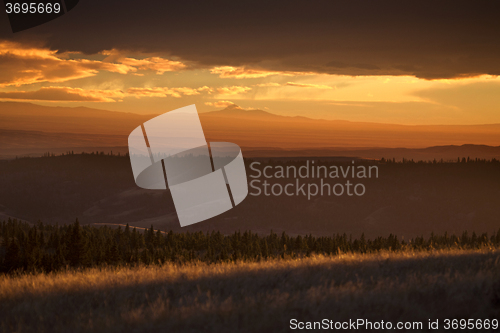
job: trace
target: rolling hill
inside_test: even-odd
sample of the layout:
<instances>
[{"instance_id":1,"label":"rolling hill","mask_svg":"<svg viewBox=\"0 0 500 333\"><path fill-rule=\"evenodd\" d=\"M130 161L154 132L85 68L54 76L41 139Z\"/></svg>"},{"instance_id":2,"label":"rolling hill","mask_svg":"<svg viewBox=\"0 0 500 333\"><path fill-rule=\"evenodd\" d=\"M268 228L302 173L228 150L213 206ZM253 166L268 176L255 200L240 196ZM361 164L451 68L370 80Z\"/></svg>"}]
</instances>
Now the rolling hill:
<instances>
[{"instance_id":1,"label":"rolling hill","mask_svg":"<svg viewBox=\"0 0 500 333\"><path fill-rule=\"evenodd\" d=\"M223 110L203 113L199 113L207 141L225 141L238 143L248 157L309 156L351 156L367 158L373 158L454 159L458 157L491 158L500 156L500 124L478 125L436 125L416 126L374 123L352 122L340 120L326 120L276 115L262 110L245 110L233 105ZM127 153L127 136L136 127L157 115L143 115L102 110L80 107L75 108L42 106L30 103L0 102L0 158L12 158L16 156L40 156L46 152L61 153L72 150L76 152L101 150L99 151Z\"/></svg>"}]
</instances>

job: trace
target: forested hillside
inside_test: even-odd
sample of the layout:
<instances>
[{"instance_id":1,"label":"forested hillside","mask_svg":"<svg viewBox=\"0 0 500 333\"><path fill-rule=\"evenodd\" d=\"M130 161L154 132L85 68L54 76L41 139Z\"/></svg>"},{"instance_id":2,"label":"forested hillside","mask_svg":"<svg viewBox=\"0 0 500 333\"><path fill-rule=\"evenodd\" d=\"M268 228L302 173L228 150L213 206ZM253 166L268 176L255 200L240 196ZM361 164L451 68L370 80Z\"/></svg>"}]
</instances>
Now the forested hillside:
<instances>
[{"instance_id":1,"label":"forested hillside","mask_svg":"<svg viewBox=\"0 0 500 333\"><path fill-rule=\"evenodd\" d=\"M250 230L258 234L280 233L323 236L347 233L359 238L363 232L369 239L391 234L406 238L445 232L460 234L465 230L491 233L499 228L500 204L500 162L494 159L489 161L457 157L453 162L432 161L426 162L381 160L377 161L355 159L355 165L378 166L378 178L355 180L364 184L367 192L362 196L317 196L309 198L302 196L254 196L255 190L250 187L250 193L244 201L233 209L201 223L182 228L179 224L172 199L168 190L143 190L134 183L128 156L95 153L89 154L68 154L61 156L47 156L39 158L22 158L0 162L0 219L16 218L34 223L40 220L47 224L70 224L78 218L82 225L102 223L148 228L152 225L157 229L179 232L214 231L229 235L239 230ZM249 168L250 162L260 161L259 169L292 166L300 167L310 160L318 165L346 167L353 164L351 158L263 158L245 160L249 183L257 173ZM273 179L268 182L284 185L297 179ZM346 182L342 179L326 179L327 183ZM318 178L306 180L310 182L319 182ZM265 180L262 175L258 180Z\"/></svg>"},{"instance_id":2,"label":"forested hillside","mask_svg":"<svg viewBox=\"0 0 500 333\"><path fill-rule=\"evenodd\" d=\"M6 273L23 272L50 272L67 268L94 267L105 265L121 265L184 263L200 261L208 263L246 261L257 261L284 258L293 259L312 256L312 254L337 255L344 253L376 253L382 251L402 252L409 251L453 249L475 249L500 246L500 229L493 235L464 232L460 235L432 235L428 238L420 237L407 240L400 239L392 234L387 237L380 237L371 240L361 236L358 240L345 234L339 234L326 237L316 237L309 235L292 237L283 232L280 236L273 232L263 236L250 232L236 232L230 235L224 235L219 232L205 233L201 232L187 233L162 232L151 227L143 232L129 227L113 229L106 227L82 227L77 220L74 224L61 226L38 223L34 226L10 220L0 223L0 263L1 271Z\"/></svg>"}]
</instances>

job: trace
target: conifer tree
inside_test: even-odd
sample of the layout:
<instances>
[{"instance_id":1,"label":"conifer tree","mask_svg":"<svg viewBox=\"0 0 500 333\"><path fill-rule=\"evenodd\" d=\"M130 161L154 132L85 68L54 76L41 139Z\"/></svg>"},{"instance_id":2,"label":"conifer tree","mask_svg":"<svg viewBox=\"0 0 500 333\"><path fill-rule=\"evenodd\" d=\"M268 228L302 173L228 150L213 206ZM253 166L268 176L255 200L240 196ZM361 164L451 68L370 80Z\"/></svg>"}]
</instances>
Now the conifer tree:
<instances>
[{"instance_id":1,"label":"conifer tree","mask_svg":"<svg viewBox=\"0 0 500 333\"><path fill-rule=\"evenodd\" d=\"M269 249L268 244L266 239L264 239L264 244L262 253L264 258L267 258L269 255Z\"/></svg>"},{"instance_id":2,"label":"conifer tree","mask_svg":"<svg viewBox=\"0 0 500 333\"><path fill-rule=\"evenodd\" d=\"M86 236L79 223L77 218L72 228L70 239L71 239L69 249L68 258L70 265L74 267L83 266L88 266L90 263L89 248Z\"/></svg>"},{"instance_id":3,"label":"conifer tree","mask_svg":"<svg viewBox=\"0 0 500 333\"><path fill-rule=\"evenodd\" d=\"M113 264L118 264L121 260L119 251L116 243L113 243L110 250L110 254L109 261Z\"/></svg>"},{"instance_id":4,"label":"conifer tree","mask_svg":"<svg viewBox=\"0 0 500 333\"><path fill-rule=\"evenodd\" d=\"M10 272L15 270L21 267L20 262L20 249L15 239L11 239L13 240L7 246L5 258L2 271L6 272Z\"/></svg>"},{"instance_id":5,"label":"conifer tree","mask_svg":"<svg viewBox=\"0 0 500 333\"><path fill-rule=\"evenodd\" d=\"M144 249L141 254L141 260L144 264L149 265L152 261L152 257L149 250L148 249Z\"/></svg>"}]
</instances>

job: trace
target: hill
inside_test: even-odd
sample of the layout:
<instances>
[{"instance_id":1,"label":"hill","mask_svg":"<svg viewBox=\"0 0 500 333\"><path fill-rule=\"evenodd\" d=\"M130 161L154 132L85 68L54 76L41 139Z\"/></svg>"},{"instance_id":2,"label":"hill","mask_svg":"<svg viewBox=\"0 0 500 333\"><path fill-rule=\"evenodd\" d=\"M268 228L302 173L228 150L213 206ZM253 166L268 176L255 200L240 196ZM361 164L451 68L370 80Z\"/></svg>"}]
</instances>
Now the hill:
<instances>
[{"instance_id":1,"label":"hill","mask_svg":"<svg viewBox=\"0 0 500 333\"><path fill-rule=\"evenodd\" d=\"M95 109L84 107L61 107L43 106L31 103L17 102L0 102L0 129L7 130L35 131L40 132L101 134L112 135L128 135L132 130L143 122L155 116L156 115L143 115L121 112L117 112Z\"/></svg>"},{"instance_id":2,"label":"hill","mask_svg":"<svg viewBox=\"0 0 500 333\"><path fill-rule=\"evenodd\" d=\"M184 228L180 227L170 193L164 190L143 190L135 185L128 157L90 154L82 155L77 154L53 157L26 158L0 162L0 215L17 217L31 222L40 220L46 223L72 224L77 216L82 224L94 223L123 224L145 228L153 227L163 230L209 232L213 230L228 234L238 230L250 230L257 233L286 232L292 235L302 234L327 235L346 232L358 238L363 232L368 237L387 236L392 233L400 237L412 237L437 233L460 233L465 230L490 233L498 229L500 212L500 163L470 160L459 163L387 163L356 160L357 165L378 165L380 178L364 179L350 179L354 183L363 183L367 192L362 196L340 196L330 195L307 197L299 194L294 196L250 195L239 205L225 213L203 222ZM260 170L267 166L288 165L302 166L307 162L302 159L267 159L260 159ZM316 165L337 166L351 166L351 159L324 159L315 159ZM249 178L256 173L248 168L251 161L246 160L248 180L260 180L261 190L263 178ZM287 184L297 179L268 179L271 184ZM346 183L341 179L324 179L328 183ZM320 183L319 178L309 182ZM256 190L250 187L250 192L255 194Z\"/></svg>"},{"instance_id":3,"label":"hill","mask_svg":"<svg viewBox=\"0 0 500 333\"><path fill-rule=\"evenodd\" d=\"M303 117L290 117L277 115L261 110L244 110L236 106L230 106L223 110L201 113L200 117L207 141L225 141L237 143L248 156L352 156L368 158L393 157L436 159L463 156L486 158L499 157L498 150L476 147L480 145L500 146L500 124L447 126L415 126L314 119ZM47 151L58 153L74 150L79 151L94 151L98 147L105 150L125 153L127 149L127 137L132 130L155 115L142 115L85 108L51 107L26 103L0 102L0 135L2 142L0 149L0 157L7 158L18 156L40 156ZM423 152L421 149L434 146L442 147L439 152L428 150ZM469 145L465 148L447 147ZM407 149L420 149L420 151L411 151Z\"/></svg>"},{"instance_id":4,"label":"hill","mask_svg":"<svg viewBox=\"0 0 500 333\"><path fill-rule=\"evenodd\" d=\"M303 117L291 117L275 115L261 110L244 110L236 106L231 106L223 110L200 114L206 137L212 141L225 140L237 143L242 147L292 149L307 149L370 148L423 148L433 146L460 145L467 144L500 146L500 124L474 125L406 125L314 119Z\"/></svg>"}]
</instances>

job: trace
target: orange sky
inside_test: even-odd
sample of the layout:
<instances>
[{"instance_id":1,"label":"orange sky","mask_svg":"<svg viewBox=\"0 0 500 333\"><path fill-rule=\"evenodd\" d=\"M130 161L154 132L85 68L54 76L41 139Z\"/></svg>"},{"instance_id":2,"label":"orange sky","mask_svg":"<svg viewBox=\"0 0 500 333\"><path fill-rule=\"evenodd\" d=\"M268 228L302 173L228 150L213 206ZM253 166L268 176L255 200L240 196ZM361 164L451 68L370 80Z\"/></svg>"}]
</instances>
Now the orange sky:
<instances>
[{"instance_id":1,"label":"orange sky","mask_svg":"<svg viewBox=\"0 0 500 333\"><path fill-rule=\"evenodd\" d=\"M425 80L410 76L392 76L388 75L358 76L332 75L309 72L284 72L232 66L204 67L175 58L168 59L155 54L128 53L112 50L88 56L80 53L61 53L46 48L29 46L16 42L0 41L0 100L28 101L43 105L62 106L85 106L110 110L147 114L163 112L194 103L200 112L215 110L234 103L244 108L257 108L277 114L315 118L406 124L485 124L500 123L500 78L489 75L460 79Z\"/></svg>"}]
</instances>

